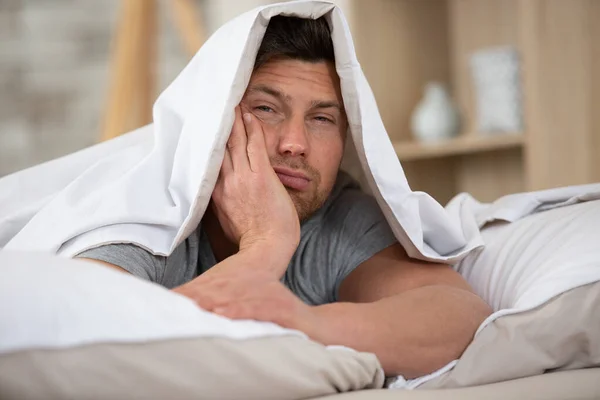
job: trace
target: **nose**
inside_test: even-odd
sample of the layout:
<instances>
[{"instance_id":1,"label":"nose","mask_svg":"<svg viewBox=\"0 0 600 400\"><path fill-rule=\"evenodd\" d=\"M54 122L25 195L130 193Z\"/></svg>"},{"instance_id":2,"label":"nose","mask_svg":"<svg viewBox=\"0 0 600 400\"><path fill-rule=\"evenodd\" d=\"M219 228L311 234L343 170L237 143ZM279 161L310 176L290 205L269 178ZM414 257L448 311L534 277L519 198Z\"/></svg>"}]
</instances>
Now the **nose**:
<instances>
[{"instance_id":1,"label":"nose","mask_svg":"<svg viewBox=\"0 0 600 400\"><path fill-rule=\"evenodd\" d=\"M280 155L291 156L299 156L306 157L308 152L308 144L306 128L303 118L291 118L284 124L282 124L280 133L278 149Z\"/></svg>"}]
</instances>

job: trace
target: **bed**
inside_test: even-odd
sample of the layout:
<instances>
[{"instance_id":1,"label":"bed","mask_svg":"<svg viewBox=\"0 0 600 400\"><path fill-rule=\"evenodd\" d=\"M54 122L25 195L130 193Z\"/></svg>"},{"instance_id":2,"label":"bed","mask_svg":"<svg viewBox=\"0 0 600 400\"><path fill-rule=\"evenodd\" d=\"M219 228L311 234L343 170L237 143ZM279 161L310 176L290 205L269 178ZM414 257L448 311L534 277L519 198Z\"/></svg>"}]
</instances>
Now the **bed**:
<instances>
[{"instance_id":1,"label":"bed","mask_svg":"<svg viewBox=\"0 0 600 400\"><path fill-rule=\"evenodd\" d=\"M592 399L600 399L600 368L591 368L570 371L552 372L541 375L478 386L454 389L422 390L408 391L372 390L347 393L322 397L317 398L321 400L477 400L481 399L492 400L519 399L537 400Z\"/></svg>"},{"instance_id":2,"label":"bed","mask_svg":"<svg viewBox=\"0 0 600 400\"><path fill-rule=\"evenodd\" d=\"M433 374L407 381L398 376L385 378L375 355L335 346L324 347L299 333L257 321L233 321L199 310L192 302L157 285L84 261L67 259L41 253L0 251L0 322L0 399L132 398L307 399L413 399L494 398L593 399L600 395L600 245L600 200L568 204L535 213L511 222L494 221L481 230L487 246L454 266L496 311L483 323L462 357ZM559 285L577 279L577 285L552 296ZM540 293L550 293L543 302Z\"/></svg>"},{"instance_id":3,"label":"bed","mask_svg":"<svg viewBox=\"0 0 600 400\"><path fill-rule=\"evenodd\" d=\"M600 346L600 184L577 186L507 196L485 205L463 192L444 207L427 194L411 190L379 115L377 105L355 55L349 29L340 9L328 2L304 1L269 5L245 14L218 30L154 104L155 123L106 142L0 179L0 399L142 398L147 399L186 399L437 398L598 398ZM72 256L84 250L107 243L134 243L158 255L167 255L196 228L212 195L233 119L233 111L245 89L257 48L270 17L284 13L306 17L325 16L332 25L337 67L350 127L348 145L361 181L372 192L399 242L412 258L451 264L495 311L482 323L461 358L428 375L405 381L403 377L385 377L376 356L340 346L323 346L308 339L304 333L257 321L233 321L200 309L190 300L160 286Z\"/></svg>"}]
</instances>

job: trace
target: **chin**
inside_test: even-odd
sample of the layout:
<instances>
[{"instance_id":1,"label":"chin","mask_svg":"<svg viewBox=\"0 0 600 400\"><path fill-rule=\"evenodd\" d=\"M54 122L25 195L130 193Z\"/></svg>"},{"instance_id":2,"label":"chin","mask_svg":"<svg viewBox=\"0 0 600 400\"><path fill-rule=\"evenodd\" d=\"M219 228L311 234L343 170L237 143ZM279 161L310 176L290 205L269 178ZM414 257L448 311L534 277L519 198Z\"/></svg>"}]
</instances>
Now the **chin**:
<instances>
[{"instance_id":1,"label":"chin","mask_svg":"<svg viewBox=\"0 0 600 400\"><path fill-rule=\"evenodd\" d=\"M312 195L309 199L303 197L299 193L288 189L288 192L296 209L300 222L303 222L307 220L316 212L322 207L327 196Z\"/></svg>"}]
</instances>

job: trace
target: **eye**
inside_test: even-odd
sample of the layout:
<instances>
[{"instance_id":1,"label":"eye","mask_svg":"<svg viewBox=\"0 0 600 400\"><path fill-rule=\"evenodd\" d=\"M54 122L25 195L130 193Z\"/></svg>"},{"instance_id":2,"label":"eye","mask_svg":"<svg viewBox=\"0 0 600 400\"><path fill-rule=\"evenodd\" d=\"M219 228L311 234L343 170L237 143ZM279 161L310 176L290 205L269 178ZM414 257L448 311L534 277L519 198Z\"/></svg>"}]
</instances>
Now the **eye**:
<instances>
[{"instance_id":1,"label":"eye","mask_svg":"<svg viewBox=\"0 0 600 400\"><path fill-rule=\"evenodd\" d=\"M261 105L254 108L256 109L256 110L264 112L268 112L269 113L275 111L270 107L265 105Z\"/></svg>"},{"instance_id":2,"label":"eye","mask_svg":"<svg viewBox=\"0 0 600 400\"><path fill-rule=\"evenodd\" d=\"M331 119L323 116L318 116L314 119L320 122L327 123L332 123L333 125L334 121Z\"/></svg>"}]
</instances>

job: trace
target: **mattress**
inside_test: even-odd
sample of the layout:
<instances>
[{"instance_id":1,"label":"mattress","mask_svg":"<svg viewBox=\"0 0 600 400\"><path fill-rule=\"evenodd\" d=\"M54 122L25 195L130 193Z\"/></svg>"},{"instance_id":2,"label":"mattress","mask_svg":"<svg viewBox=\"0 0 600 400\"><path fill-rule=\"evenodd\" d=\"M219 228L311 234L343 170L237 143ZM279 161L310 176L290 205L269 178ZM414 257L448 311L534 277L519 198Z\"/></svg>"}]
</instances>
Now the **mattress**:
<instances>
[{"instance_id":1,"label":"mattress","mask_svg":"<svg viewBox=\"0 0 600 400\"><path fill-rule=\"evenodd\" d=\"M358 391L316 398L320 400L479 400L483 399L490 400L523 399L533 400L600 399L600 368L585 369L547 373L542 375L479 386L456 389L428 390L386 390L382 389Z\"/></svg>"}]
</instances>

